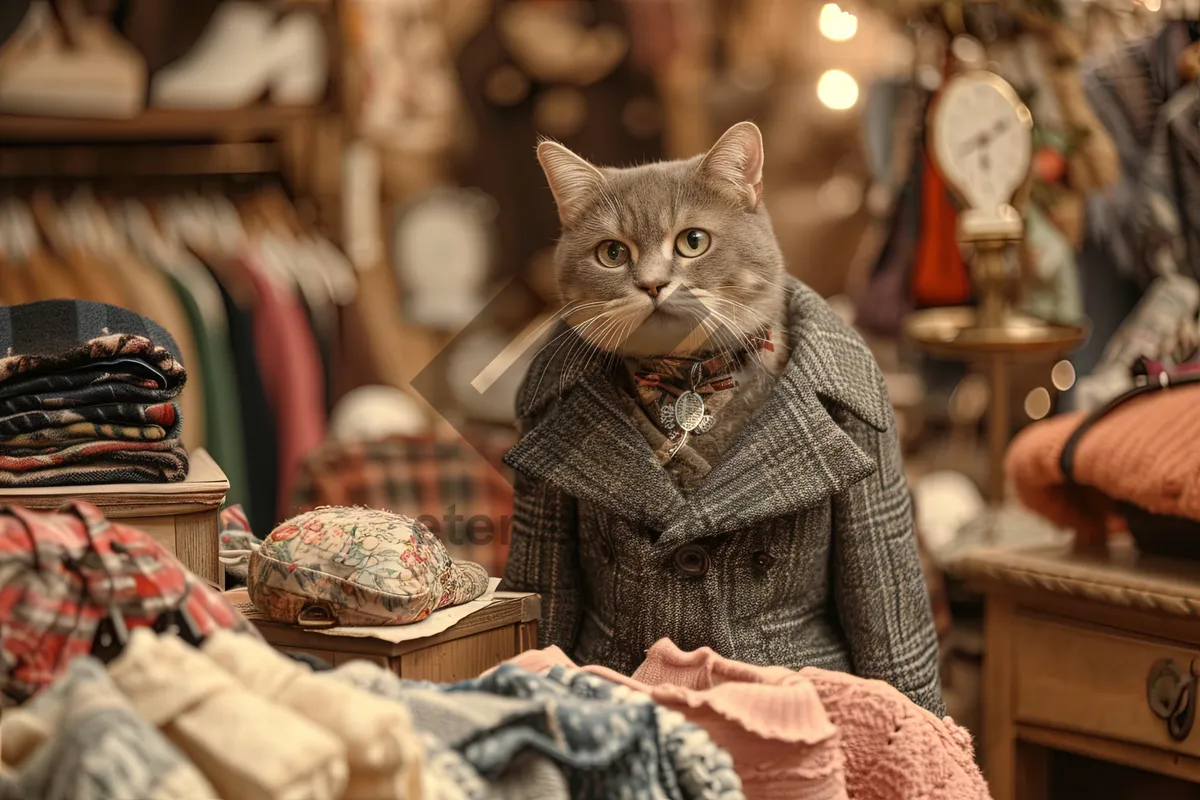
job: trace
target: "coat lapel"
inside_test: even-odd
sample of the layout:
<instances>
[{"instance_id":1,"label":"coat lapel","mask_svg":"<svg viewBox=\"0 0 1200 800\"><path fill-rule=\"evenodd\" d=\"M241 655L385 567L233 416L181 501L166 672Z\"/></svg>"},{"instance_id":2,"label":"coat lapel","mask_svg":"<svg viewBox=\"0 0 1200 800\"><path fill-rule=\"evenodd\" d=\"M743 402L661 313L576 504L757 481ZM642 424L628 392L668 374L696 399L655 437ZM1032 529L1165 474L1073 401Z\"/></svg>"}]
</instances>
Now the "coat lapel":
<instances>
[{"instance_id":1,"label":"coat lapel","mask_svg":"<svg viewBox=\"0 0 1200 800\"><path fill-rule=\"evenodd\" d=\"M878 366L860 338L847 328L820 297L798 282L793 283L789 309L788 337L791 350L788 365L767 400L746 424L742 432L698 488L689 495L693 521L679 521L667 529L658 543L666 547L771 521L816 506L876 471L875 455L864 453L830 413L827 403L841 408L881 431L890 426L891 410Z\"/></svg>"},{"instance_id":2,"label":"coat lapel","mask_svg":"<svg viewBox=\"0 0 1200 800\"><path fill-rule=\"evenodd\" d=\"M632 423L607 371L599 371L585 377L558 402L539 423L506 454L505 461L515 469L552 485L573 497L591 502L617 515L659 531L666 529L673 519L687 512L683 497L666 472L657 462L645 439Z\"/></svg>"},{"instance_id":3,"label":"coat lapel","mask_svg":"<svg viewBox=\"0 0 1200 800\"><path fill-rule=\"evenodd\" d=\"M565 384L574 386L562 398L523 393L517 404L520 417L539 421L504 458L511 467L625 518L662 533L657 543L664 548L770 521L815 506L871 474L876 468L874 454L864 453L828 410L833 405L881 431L888 429L892 413L880 371L862 340L844 325L821 298L798 281L792 281L788 317L789 363L771 394L699 487L684 497L655 459L647 442L634 425L608 371L598 369ZM545 381L554 386L559 377L551 367ZM535 363L532 372L548 369Z\"/></svg>"}]
</instances>

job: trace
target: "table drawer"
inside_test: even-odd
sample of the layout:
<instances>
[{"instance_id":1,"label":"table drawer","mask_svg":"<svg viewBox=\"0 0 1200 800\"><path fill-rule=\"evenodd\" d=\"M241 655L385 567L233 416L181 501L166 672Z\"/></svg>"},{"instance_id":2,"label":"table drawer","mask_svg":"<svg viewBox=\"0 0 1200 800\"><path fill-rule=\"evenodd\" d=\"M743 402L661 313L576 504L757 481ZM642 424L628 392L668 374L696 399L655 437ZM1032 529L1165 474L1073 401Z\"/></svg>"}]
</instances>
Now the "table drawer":
<instances>
[{"instance_id":1,"label":"table drawer","mask_svg":"<svg viewBox=\"0 0 1200 800\"><path fill-rule=\"evenodd\" d=\"M1160 641L1018 614L1015 620L1014 715L1019 723L1040 725L1200 756L1200 725L1183 741L1175 741L1168 732L1167 723L1152 711L1147 700L1147 681L1153 664L1161 659L1171 659L1186 674L1193 659L1200 656L1200 651Z\"/></svg>"}]
</instances>

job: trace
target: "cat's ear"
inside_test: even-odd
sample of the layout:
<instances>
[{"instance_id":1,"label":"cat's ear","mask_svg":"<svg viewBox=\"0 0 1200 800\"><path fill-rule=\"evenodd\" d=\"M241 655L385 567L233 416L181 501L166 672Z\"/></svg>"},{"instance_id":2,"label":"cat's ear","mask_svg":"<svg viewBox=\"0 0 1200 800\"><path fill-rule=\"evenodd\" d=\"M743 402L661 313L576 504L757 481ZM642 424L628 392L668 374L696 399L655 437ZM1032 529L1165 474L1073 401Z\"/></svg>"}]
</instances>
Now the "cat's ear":
<instances>
[{"instance_id":1,"label":"cat's ear","mask_svg":"<svg viewBox=\"0 0 1200 800\"><path fill-rule=\"evenodd\" d=\"M751 211L761 202L763 186L762 172L764 160L763 141L758 127L752 122L746 121L737 124L727 130L705 156L700 167L701 171L713 180L716 186L728 191L736 201L745 203Z\"/></svg>"},{"instance_id":2,"label":"cat's ear","mask_svg":"<svg viewBox=\"0 0 1200 800\"><path fill-rule=\"evenodd\" d=\"M603 190L606 180L597 168L561 144L551 141L542 141L537 148L537 156L546 176L557 206L561 223L567 224L573 221L588 199Z\"/></svg>"}]
</instances>

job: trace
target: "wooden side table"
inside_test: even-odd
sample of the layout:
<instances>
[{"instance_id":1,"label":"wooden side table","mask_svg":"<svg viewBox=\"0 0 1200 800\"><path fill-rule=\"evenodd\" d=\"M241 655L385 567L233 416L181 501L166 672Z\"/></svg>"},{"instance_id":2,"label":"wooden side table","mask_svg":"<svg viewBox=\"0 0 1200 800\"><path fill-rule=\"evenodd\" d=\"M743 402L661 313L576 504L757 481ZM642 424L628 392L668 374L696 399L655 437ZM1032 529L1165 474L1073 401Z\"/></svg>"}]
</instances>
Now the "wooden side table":
<instances>
[{"instance_id":1,"label":"wooden side table","mask_svg":"<svg viewBox=\"0 0 1200 800\"><path fill-rule=\"evenodd\" d=\"M0 503L18 505L37 510L53 510L72 500L80 500L97 506L108 518L142 529L174 554L184 566L217 587L224 587L224 570L219 560L219 512L229 489L229 482L220 467L203 448L190 453L189 473L183 482L174 483L118 484L0 489Z\"/></svg>"},{"instance_id":2,"label":"wooden side table","mask_svg":"<svg viewBox=\"0 0 1200 800\"><path fill-rule=\"evenodd\" d=\"M318 630L308 630L267 620L250 605L245 589L229 591L226 595L256 627L268 642L281 651L311 654L333 665L356 659L366 659L379 664L405 679L450 682L473 678L502 662L537 646L541 601L538 594L499 592L487 607L463 619L452 627L434 636L396 644L372 638L342 636Z\"/></svg>"},{"instance_id":3,"label":"wooden side table","mask_svg":"<svg viewBox=\"0 0 1200 800\"><path fill-rule=\"evenodd\" d=\"M983 551L970 554L953 569L986 598L985 617L983 754L985 771L995 800L1038 800L1049 796L1050 751L1065 751L1200 784L1200 731L1192 731L1187 720L1173 737L1166 720L1151 708L1149 685L1163 686L1161 676L1165 663L1186 681L1193 668L1200 675L1200 564L1139 555L1129 542L1091 553L1074 552L1070 547Z\"/></svg>"}]
</instances>

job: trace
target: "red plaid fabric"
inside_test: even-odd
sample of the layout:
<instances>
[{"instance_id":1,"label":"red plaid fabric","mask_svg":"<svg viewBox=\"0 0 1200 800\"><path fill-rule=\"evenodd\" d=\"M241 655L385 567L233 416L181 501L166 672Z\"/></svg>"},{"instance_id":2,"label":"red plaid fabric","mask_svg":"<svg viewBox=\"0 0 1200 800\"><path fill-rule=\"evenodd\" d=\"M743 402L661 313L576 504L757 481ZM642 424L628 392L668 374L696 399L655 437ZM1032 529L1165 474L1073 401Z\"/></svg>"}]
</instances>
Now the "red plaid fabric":
<instances>
[{"instance_id":1,"label":"red plaid fabric","mask_svg":"<svg viewBox=\"0 0 1200 800\"><path fill-rule=\"evenodd\" d=\"M513 503L511 471L500 458L516 441L516 431L499 430L452 440L429 438L397 437L370 443L342 444L331 441L310 455L302 464L294 486L292 514L300 513L322 506L362 506L401 513L420 520L444 542L452 557L477 562L493 576L501 575L507 558Z\"/></svg>"},{"instance_id":2,"label":"red plaid fabric","mask_svg":"<svg viewBox=\"0 0 1200 800\"><path fill-rule=\"evenodd\" d=\"M150 535L132 527L110 522L94 505L73 501L58 512L41 513L7 505L0 508L0 707L22 703L54 680L73 658L91 653L100 623L108 618L129 629L152 626L167 612L177 612L199 637L223 628L250 631L254 630L223 596L186 569Z\"/></svg>"}]
</instances>

